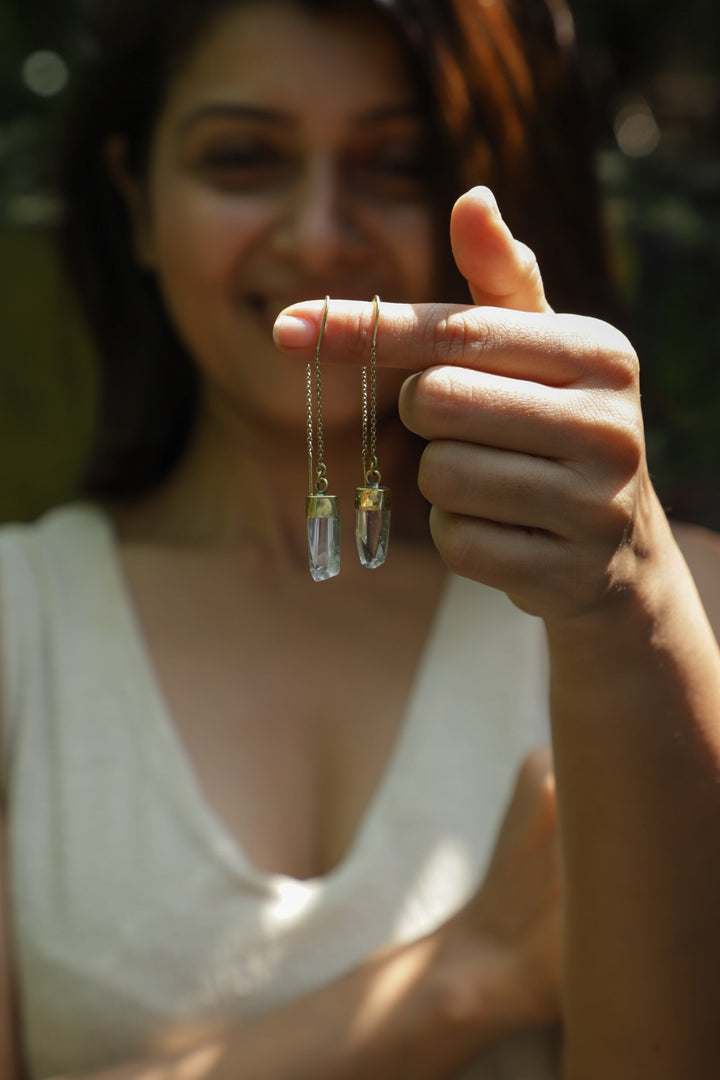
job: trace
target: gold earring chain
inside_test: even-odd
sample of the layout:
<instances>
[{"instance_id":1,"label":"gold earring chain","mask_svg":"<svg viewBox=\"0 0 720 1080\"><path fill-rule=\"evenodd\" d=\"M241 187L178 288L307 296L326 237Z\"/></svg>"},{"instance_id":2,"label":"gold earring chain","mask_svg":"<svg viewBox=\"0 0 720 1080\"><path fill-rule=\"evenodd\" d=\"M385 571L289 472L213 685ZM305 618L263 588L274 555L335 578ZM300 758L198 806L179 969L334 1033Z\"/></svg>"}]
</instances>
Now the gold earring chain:
<instances>
[{"instance_id":1,"label":"gold earring chain","mask_svg":"<svg viewBox=\"0 0 720 1080\"><path fill-rule=\"evenodd\" d=\"M340 523L337 496L327 494L328 482L324 454L324 438L322 414L322 398L320 349L328 314L330 297L326 296L323 316L319 332L313 365L312 361L308 363L306 374L308 479L309 491L306 500L306 513L309 565L311 575L314 581L323 581L334 577L340 572ZM317 451L318 464L313 474L313 459L314 447ZM313 420L313 398L315 402L316 414Z\"/></svg>"},{"instance_id":2,"label":"gold earring chain","mask_svg":"<svg viewBox=\"0 0 720 1080\"><path fill-rule=\"evenodd\" d=\"M308 457L308 467L309 495L326 493L328 487L327 470L324 458L324 433L322 415L322 388L320 358L320 348L328 315L329 297L326 295L324 311L315 351L314 364L308 362L306 370L307 447ZM317 469L313 472L313 457L316 446L318 462ZM313 418L313 396L314 398L316 418L314 433Z\"/></svg>"},{"instance_id":3,"label":"gold earring chain","mask_svg":"<svg viewBox=\"0 0 720 1080\"><path fill-rule=\"evenodd\" d=\"M379 295L374 295L373 300L375 308L375 316L369 365L363 366L362 371L362 459L364 479L366 486L380 486L381 478L377 457L377 438L376 425L377 403L376 378L376 359L377 337L380 308Z\"/></svg>"}]
</instances>

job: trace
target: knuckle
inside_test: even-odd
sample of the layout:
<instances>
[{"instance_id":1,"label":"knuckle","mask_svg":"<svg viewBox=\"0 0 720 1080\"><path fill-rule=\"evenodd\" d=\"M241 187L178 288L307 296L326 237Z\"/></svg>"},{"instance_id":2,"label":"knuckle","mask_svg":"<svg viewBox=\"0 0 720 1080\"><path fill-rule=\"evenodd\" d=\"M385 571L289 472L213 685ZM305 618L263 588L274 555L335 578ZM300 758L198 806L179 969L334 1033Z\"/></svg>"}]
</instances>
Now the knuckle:
<instances>
[{"instance_id":1,"label":"knuckle","mask_svg":"<svg viewBox=\"0 0 720 1080\"><path fill-rule=\"evenodd\" d=\"M614 331L617 340L610 343L606 349L605 357L608 372L613 376L615 385L623 388L636 387L639 383L640 373L638 356L628 341L618 331Z\"/></svg>"},{"instance_id":2,"label":"knuckle","mask_svg":"<svg viewBox=\"0 0 720 1080\"><path fill-rule=\"evenodd\" d=\"M361 311L354 313L353 317L348 319L346 326L346 351L351 355L356 355L360 357L368 356L371 348L373 329L373 315L371 306L369 312Z\"/></svg>"},{"instance_id":3,"label":"knuckle","mask_svg":"<svg viewBox=\"0 0 720 1080\"><path fill-rule=\"evenodd\" d=\"M421 434L420 423L418 412L418 384L422 375L417 374L407 377L401 387L398 399L398 409L399 417L404 426L417 434Z\"/></svg>"},{"instance_id":4,"label":"knuckle","mask_svg":"<svg viewBox=\"0 0 720 1080\"><path fill-rule=\"evenodd\" d=\"M446 357L458 354L463 355L468 343L468 328L464 316L451 314L431 324L430 329L430 343L433 355Z\"/></svg>"},{"instance_id":5,"label":"knuckle","mask_svg":"<svg viewBox=\"0 0 720 1080\"><path fill-rule=\"evenodd\" d=\"M432 504L442 509L472 516L478 508L479 484L475 448L449 437L432 440L425 448L421 456L418 480L421 491ZM489 485L486 481L484 490L486 495Z\"/></svg>"},{"instance_id":6,"label":"knuckle","mask_svg":"<svg viewBox=\"0 0 720 1080\"><path fill-rule=\"evenodd\" d=\"M598 508L606 499L602 482L593 474L583 470L574 470L574 481L571 481L572 491L569 501L573 512L573 518L583 531L594 528Z\"/></svg>"},{"instance_id":7,"label":"knuckle","mask_svg":"<svg viewBox=\"0 0 720 1080\"><path fill-rule=\"evenodd\" d=\"M429 319L425 327L427 338L426 343L432 354L441 360L450 359L456 362L459 357L467 359L473 354L486 348L492 343L492 334L487 322L476 309L470 308L464 310L451 312L442 318Z\"/></svg>"},{"instance_id":8,"label":"knuckle","mask_svg":"<svg viewBox=\"0 0 720 1080\"><path fill-rule=\"evenodd\" d=\"M460 478L458 464L449 443L441 441L433 441L426 446L421 456L418 474L418 486L425 498L434 505L446 507L453 493L458 487Z\"/></svg>"},{"instance_id":9,"label":"knuckle","mask_svg":"<svg viewBox=\"0 0 720 1080\"><path fill-rule=\"evenodd\" d=\"M620 483L613 479L584 475L578 482L573 505L576 527L575 538L579 539L593 535L599 538L622 533L627 524L624 493L628 485Z\"/></svg>"},{"instance_id":10,"label":"knuckle","mask_svg":"<svg viewBox=\"0 0 720 1080\"><path fill-rule=\"evenodd\" d=\"M628 477L634 475L640 467L644 459L644 438L641 424L619 421L612 432L612 440L610 444L614 461L621 476Z\"/></svg>"},{"instance_id":11,"label":"knuckle","mask_svg":"<svg viewBox=\"0 0 720 1080\"><path fill-rule=\"evenodd\" d=\"M589 421L589 439L598 455L622 475L634 474L644 461L645 446L643 422L639 409L623 395L617 392L595 394L591 391L587 399L586 415Z\"/></svg>"},{"instance_id":12,"label":"knuckle","mask_svg":"<svg viewBox=\"0 0 720 1080\"><path fill-rule=\"evenodd\" d=\"M639 383L639 362L637 354L626 336L619 330L610 324L594 318L571 314L559 316L568 335L568 341L585 374L601 379L603 384L619 388L637 387Z\"/></svg>"},{"instance_id":13,"label":"knuckle","mask_svg":"<svg viewBox=\"0 0 720 1080\"><path fill-rule=\"evenodd\" d=\"M418 403L426 408L439 408L446 409L454 403L456 395L455 382L453 378L453 369L446 366L435 366L427 369L418 376L416 392Z\"/></svg>"},{"instance_id":14,"label":"knuckle","mask_svg":"<svg viewBox=\"0 0 720 1080\"><path fill-rule=\"evenodd\" d=\"M430 438L452 426L460 410L466 402L467 394L463 388L456 367L439 365L429 368L415 376L411 388L412 414L415 424L414 430Z\"/></svg>"},{"instance_id":15,"label":"knuckle","mask_svg":"<svg viewBox=\"0 0 720 1080\"><path fill-rule=\"evenodd\" d=\"M456 394L452 377L452 369L444 367L432 367L418 373L405 380L399 398L399 415L404 424L415 433L431 438L443 421L454 412Z\"/></svg>"},{"instance_id":16,"label":"knuckle","mask_svg":"<svg viewBox=\"0 0 720 1080\"><path fill-rule=\"evenodd\" d=\"M471 576L476 561L472 534L471 521L460 516L442 512L433 507L431 514L431 529L434 541L441 557L449 570L459 576Z\"/></svg>"}]
</instances>

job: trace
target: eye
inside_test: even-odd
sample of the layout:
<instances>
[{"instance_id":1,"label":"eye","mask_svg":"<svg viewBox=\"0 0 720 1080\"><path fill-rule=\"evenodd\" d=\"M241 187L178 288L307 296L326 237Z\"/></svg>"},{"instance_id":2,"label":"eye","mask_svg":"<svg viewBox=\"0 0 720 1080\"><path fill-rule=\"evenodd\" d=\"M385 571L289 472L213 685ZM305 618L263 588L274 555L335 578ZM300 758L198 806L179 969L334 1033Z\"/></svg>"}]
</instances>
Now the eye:
<instances>
[{"instance_id":1,"label":"eye","mask_svg":"<svg viewBox=\"0 0 720 1080\"><path fill-rule=\"evenodd\" d=\"M203 176L216 187L233 190L242 190L268 186L276 178L283 174L288 165L288 158L277 146L263 140L252 139L229 142L210 146L201 151L198 158L198 169Z\"/></svg>"},{"instance_id":2,"label":"eye","mask_svg":"<svg viewBox=\"0 0 720 1080\"><path fill-rule=\"evenodd\" d=\"M420 157L408 156L396 156L388 155L370 163L370 168L380 174L389 176L409 178L420 180L424 174L424 162Z\"/></svg>"},{"instance_id":3,"label":"eye","mask_svg":"<svg viewBox=\"0 0 720 1080\"><path fill-rule=\"evenodd\" d=\"M207 152L202 159L205 166L209 168L228 169L236 168L241 169L251 168L271 162L275 156L268 148L260 146L243 146L214 149Z\"/></svg>"},{"instance_id":4,"label":"eye","mask_svg":"<svg viewBox=\"0 0 720 1080\"><path fill-rule=\"evenodd\" d=\"M429 166L424 146L414 141L410 143L394 142L369 149L353 161L353 171L357 182L365 189L379 197L403 199L424 197L427 193L429 176Z\"/></svg>"}]
</instances>

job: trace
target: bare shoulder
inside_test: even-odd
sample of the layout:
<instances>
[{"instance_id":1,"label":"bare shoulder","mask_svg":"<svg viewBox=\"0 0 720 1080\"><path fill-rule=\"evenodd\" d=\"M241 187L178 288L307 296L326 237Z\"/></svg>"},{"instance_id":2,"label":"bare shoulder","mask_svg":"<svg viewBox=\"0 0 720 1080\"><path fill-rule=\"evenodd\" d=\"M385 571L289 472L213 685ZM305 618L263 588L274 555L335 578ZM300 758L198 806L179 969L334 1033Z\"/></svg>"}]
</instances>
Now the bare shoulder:
<instances>
[{"instance_id":1,"label":"bare shoulder","mask_svg":"<svg viewBox=\"0 0 720 1080\"><path fill-rule=\"evenodd\" d=\"M672 523L672 530L693 577L716 636L720 639L720 535L704 527L682 523Z\"/></svg>"}]
</instances>

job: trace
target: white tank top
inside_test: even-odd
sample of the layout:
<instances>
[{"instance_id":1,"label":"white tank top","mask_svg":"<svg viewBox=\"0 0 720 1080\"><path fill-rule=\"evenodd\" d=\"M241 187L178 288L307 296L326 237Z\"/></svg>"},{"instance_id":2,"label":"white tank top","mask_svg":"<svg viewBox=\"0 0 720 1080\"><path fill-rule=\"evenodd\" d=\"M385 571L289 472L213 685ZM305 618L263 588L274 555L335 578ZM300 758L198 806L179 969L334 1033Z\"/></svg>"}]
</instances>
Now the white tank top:
<instances>
[{"instance_id":1,"label":"white tank top","mask_svg":"<svg viewBox=\"0 0 720 1080\"><path fill-rule=\"evenodd\" d=\"M450 578L439 607L397 741L350 851L330 874L306 881L256 870L205 799L159 687L124 584L110 522L96 507L77 504L53 511L35 525L0 528L0 569L5 733L2 774L8 826L10 910L23 1039L30 1078L74 1074L156 1054L213 1020L257 1016L334 979L389 942L407 942L435 929L468 899L482 878L521 758L548 738L546 657L542 624L517 610L502 593L462 579ZM559 1075L554 1041L547 1032L526 1032L496 1047L463 1075L478 1080L546 1080Z\"/></svg>"}]
</instances>

